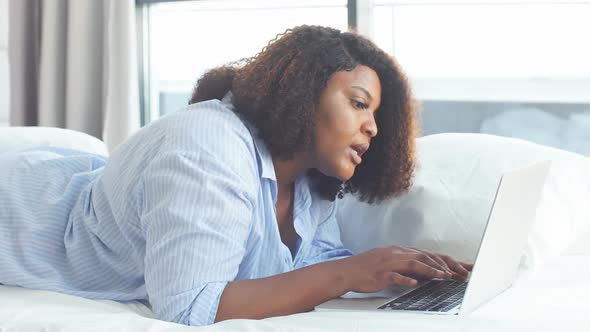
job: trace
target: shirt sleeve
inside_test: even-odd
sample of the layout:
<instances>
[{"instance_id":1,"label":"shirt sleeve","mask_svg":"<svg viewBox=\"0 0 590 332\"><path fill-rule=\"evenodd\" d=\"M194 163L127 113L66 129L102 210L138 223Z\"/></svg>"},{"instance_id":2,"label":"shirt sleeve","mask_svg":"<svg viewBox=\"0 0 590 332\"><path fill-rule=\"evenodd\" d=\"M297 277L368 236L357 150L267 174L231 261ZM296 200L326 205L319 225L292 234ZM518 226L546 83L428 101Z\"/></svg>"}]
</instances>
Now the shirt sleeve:
<instances>
[{"instance_id":1,"label":"shirt sleeve","mask_svg":"<svg viewBox=\"0 0 590 332\"><path fill-rule=\"evenodd\" d=\"M336 210L337 202L334 202L331 206L330 211L326 219L318 225L316 232L307 255L303 260L300 267L303 267L327 261L349 257L353 255L352 252L344 247L341 241L339 228L336 217Z\"/></svg>"},{"instance_id":2,"label":"shirt sleeve","mask_svg":"<svg viewBox=\"0 0 590 332\"><path fill-rule=\"evenodd\" d=\"M238 153L231 158L229 153L213 154L206 151L195 152L174 151L164 153L151 162L142 176L143 194L143 203L141 215L141 226L146 239L145 274L146 289L152 309L158 319L189 325L208 325L214 322L220 298L227 283L234 280L238 272L238 268L245 254L246 241L251 227L252 205L255 189L252 183L253 178L241 169L248 169L248 163L233 159L245 156Z\"/></svg>"}]
</instances>

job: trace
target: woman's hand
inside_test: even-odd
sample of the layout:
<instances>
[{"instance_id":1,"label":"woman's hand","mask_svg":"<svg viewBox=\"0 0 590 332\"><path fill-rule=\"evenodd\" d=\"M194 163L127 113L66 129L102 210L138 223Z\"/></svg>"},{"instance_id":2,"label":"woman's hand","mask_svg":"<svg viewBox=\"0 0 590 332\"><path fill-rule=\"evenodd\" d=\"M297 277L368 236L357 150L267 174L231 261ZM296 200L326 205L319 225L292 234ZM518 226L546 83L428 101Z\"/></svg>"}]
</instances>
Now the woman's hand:
<instances>
[{"instance_id":1,"label":"woman's hand","mask_svg":"<svg viewBox=\"0 0 590 332\"><path fill-rule=\"evenodd\" d=\"M220 299L215 321L239 318L252 318L256 319L308 311L321 303L343 295L349 291L362 292L376 292L397 284L411 286L416 284L418 278L454 278L464 281L472 267L471 264L460 263L444 255L433 254L423 250L392 246L372 250L355 256L315 264L288 272L258 279L246 279L230 282L225 288Z\"/></svg>"},{"instance_id":2,"label":"woman's hand","mask_svg":"<svg viewBox=\"0 0 590 332\"><path fill-rule=\"evenodd\" d=\"M448 256L431 253L427 251L409 247L390 246L375 249L341 260L346 277L350 283L350 290L357 292L377 292L394 285L415 286L419 279L430 279L435 278L454 279L462 281L466 281L473 265L456 261Z\"/></svg>"}]
</instances>

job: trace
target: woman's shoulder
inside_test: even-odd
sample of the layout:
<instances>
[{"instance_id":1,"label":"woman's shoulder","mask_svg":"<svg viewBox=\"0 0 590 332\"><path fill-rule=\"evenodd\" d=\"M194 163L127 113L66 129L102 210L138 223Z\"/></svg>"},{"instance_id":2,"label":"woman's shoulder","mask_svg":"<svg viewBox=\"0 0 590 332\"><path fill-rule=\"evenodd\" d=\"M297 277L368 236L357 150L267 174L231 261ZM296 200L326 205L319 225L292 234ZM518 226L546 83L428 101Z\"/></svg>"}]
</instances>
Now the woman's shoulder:
<instances>
[{"instance_id":1,"label":"woman's shoulder","mask_svg":"<svg viewBox=\"0 0 590 332\"><path fill-rule=\"evenodd\" d=\"M179 151L187 153L211 153L215 155L226 153L237 154L236 156L246 157L253 154L254 144L252 136L246 125L238 115L225 104L218 100L210 100L190 105L173 113L166 115L144 127L128 140L129 145L149 146L152 154L158 154L171 151Z\"/></svg>"},{"instance_id":2,"label":"woman's shoulder","mask_svg":"<svg viewBox=\"0 0 590 332\"><path fill-rule=\"evenodd\" d=\"M212 167L219 164L226 164L242 174L255 170L256 160L253 138L247 127L234 112L218 100L212 100L190 105L174 113L165 116L149 124L140 130L127 140L111 154L109 164L113 165L119 163L124 164L128 168L140 172L148 166L167 156L175 155L189 157L193 160L201 160Z\"/></svg>"},{"instance_id":3,"label":"woman's shoulder","mask_svg":"<svg viewBox=\"0 0 590 332\"><path fill-rule=\"evenodd\" d=\"M164 117L160 121L159 125L167 134L168 138L173 139L178 139L180 143L184 142L189 143L211 142L238 143L230 141L237 140L249 144L253 144L251 135L246 125L238 115L224 103L216 99L189 105L183 109Z\"/></svg>"}]
</instances>

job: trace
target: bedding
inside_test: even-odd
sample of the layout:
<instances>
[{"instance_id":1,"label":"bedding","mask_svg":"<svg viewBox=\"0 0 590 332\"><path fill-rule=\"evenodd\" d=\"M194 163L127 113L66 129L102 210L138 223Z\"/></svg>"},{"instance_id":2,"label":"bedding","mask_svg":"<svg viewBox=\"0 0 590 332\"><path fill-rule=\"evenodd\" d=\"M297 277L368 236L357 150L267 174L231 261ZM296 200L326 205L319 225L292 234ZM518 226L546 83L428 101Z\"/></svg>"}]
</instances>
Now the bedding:
<instances>
[{"instance_id":1,"label":"bedding","mask_svg":"<svg viewBox=\"0 0 590 332\"><path fill-rule=\"evenodd\" d=\"M13 150L24 149L39 145L65 148L84 151L105 156L109 154L106 145L100 140L87 134L72 130L48 127L6 127L0 129L0 153Z\"/></svg>"},{"instance_id":2,"label":"bedding","mask_svg":"<svg viewBox=\"0 0 590 332\"><path fill-rule=\"evenodd\" d=\"M590 159L584 156L518 139L480 134L457 134L447 133L418 138L417 151L418 164L413 185L407 194L371 206L348 195L339 205L338 216L343 244L354 252L362 252L377 246L394 245L412 246L448 254L461 260L472 261L475 257L502 173L509 170L527 166L534 162L550 159L552 163L522 259L520 268L524 271L534 271L540 269L547 260L558 256L580 238L590 239L587 234L590 228Z\"/></svg>"},{"instance_id":3,"label":"bedding","mask_svg":"<svg viewBox=\"0 0 590 332\"><path fill-rule=\"evenodd\" d=\"M579 226L577 236L568 233L568 242L576 238L577 243L544 259L544 268L534 273L524 270L511 288L466 317L429 316L404 313L342 312L313 312L261 320L231 320L205 327L190 327L156 320L148 307L136 301L124 303L105 300L91 300L53 292L0 285L0 331L154 331L395 331L483 331L531 331L540 332L561 330L566 331L587 331L590 324L590 317L587 313L590 301L590 232L581 232L585 227ZM357 235L353 233L356 228L348 227L345 234L358 251L363 246L376 246L381 241L397 241L408 235L415 243L462 251L471 243L460 238L478 231L477 227L458 231L447 224L434 226L435 220L422 222L419 227L413 227L410 219L405 228L392 225L386 237L378 238L375 233L382 230L376 221L389 211L415 218L425 218L407 205L413 200L400 198L389 202L391 210L376 210L374 215L364 215L363 224L352 218L349 225L365 225ZM442 202L440 206L432 205L437 193L423 182L441 174L436 171L454 170L454 176L445 179L457 181L460 174L454 167L463 164L453 160L443 163L449 156L469 159L469 153L478 153L460 146L455 152L443 149L450 141L446 140L434 141L430 138L419 139L419 152L422 165L416 181L424 187L414 189L407 195L417 202L430 200L429 213L441 213L449 209ZM39 143L73 148L105 155L107 151L102 142L86 135L47 128L42 130L23 128L8 131L0 128L0 149L15 149L20 141L30 147ZM472 177L473 185L480 185L485 189L483 194L457 196L453 206L468 209L473 215L460 215L462 222L473 221L485 214L488 207L474 207L479 203L488 204L492 189L498 183ZM499 153L484 143L483 150L487 153ZM543 209L552 209L551 200L545 200ZM426 235L440 236L435 241L427 242ZM426 227L438 227L436 232L426 233ZM447 137L469 144L459 137ZM520 159L517 151L512 154L512 158ZM429 160L440 161L436 164L425 164ZM572 166L571 171L575 174L580 169ZM578 179L568 185L585 182ZM567 155L572 161L579 156ZM424 154L437 153L429 158ZM21 137L22 141L17 140L14 135ZM556 240L561 236L558 231ZM542 152L539 157L546 157Z\"/></svg>"},{"instance_id":4,"label":"bedding","mask_svg":"<svg viewBox=\"0 0 590 332\"><path fill-rule=\"evenodd\" d=\"M17 331L45 331L49 332L68 331L213 331L403 331L421 332L438 331L479 331L483 332L524 331L544 332L555 331L587 331L590 323L588 312L590 297L590 255L568 255L559 257L547 263L541 272L520 277L514 286L468 316L463 317L433 316L402 313L358 312L313 312L261 320L231 320L205 327L190 327L151 319L149 309L136 302L123 304L111 301L95 301L51 292L0 286L0 330L8 332Z\"/></svg>"}]
</instances>

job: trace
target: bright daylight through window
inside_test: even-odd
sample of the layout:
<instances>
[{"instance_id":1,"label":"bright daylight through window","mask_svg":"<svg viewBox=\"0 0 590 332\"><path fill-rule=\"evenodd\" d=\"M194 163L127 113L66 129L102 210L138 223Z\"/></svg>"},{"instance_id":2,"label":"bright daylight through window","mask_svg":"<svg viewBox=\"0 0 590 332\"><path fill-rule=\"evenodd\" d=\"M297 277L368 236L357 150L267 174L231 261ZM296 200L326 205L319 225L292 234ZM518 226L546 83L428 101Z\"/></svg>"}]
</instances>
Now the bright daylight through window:
<instances>
[{"instance_id":1,"label":"bright daylight through window","mask_svg":"<svg viewBox=\"0 0 590 332\"><path fill-rule=\"evenodd\" d=\"M150 4L137 7L143 9L144 118L146 123L186 105L195 82L206 70L228 62L255 55L274 37L288 28L303 24L316 24L347 30L350 23L395 58L410 78L415 96L422 102L422 126L424 135L446 132L477 132L522 138L542 144L590 155L590 85L590 19L590 0L305 0L239 0L173 1L137 0Z\"/></svg>"},{"instance_id":2,"label":"bright daylight through window","mask_svg":"<svg viewBox=\"0 0 590 332\"><path fill-rule=\"evenodd\" d=\"M152 120L161 115L174 111L187 104L191 90L197 79L207 70L226 63L254 55L262 50L265 45L279 33L289 28L303 24L325 25L343 30L347 30L347 4L346 0L316 1L187 1L159 3L149 6L149 107Z\"/></svg>"}]
</instances>

